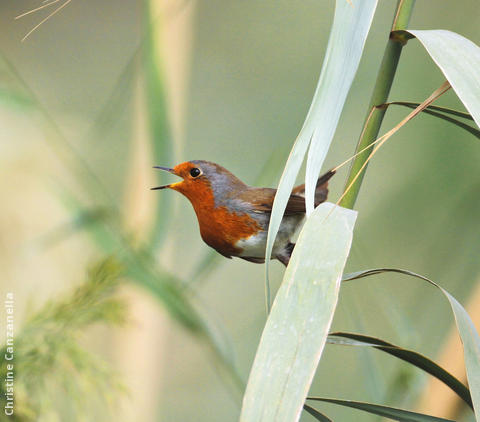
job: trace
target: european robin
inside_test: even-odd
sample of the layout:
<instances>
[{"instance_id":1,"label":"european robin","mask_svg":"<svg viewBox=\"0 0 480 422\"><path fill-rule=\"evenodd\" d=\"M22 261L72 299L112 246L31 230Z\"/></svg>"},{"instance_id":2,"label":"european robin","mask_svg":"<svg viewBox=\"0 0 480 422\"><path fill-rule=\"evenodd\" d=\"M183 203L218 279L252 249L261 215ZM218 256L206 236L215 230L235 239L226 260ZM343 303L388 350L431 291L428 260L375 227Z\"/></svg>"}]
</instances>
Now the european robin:
<instances>
[{"instance_id":1,"label":"european robin","mask_svg":"<svg viewBox=\"0 0 480 422\"><path fill-rule=\"evenodd\" d=\"M223 167L215 163L201 160L195 160L182 163L172 168L156 166L154 167L171 173L184 179L179 182L153 188L152 190L169 188L181 193L189 199L197 216L201 235L205 243L227 258L238 257L254 263L264 263L268 227L276 189L250 187L244 183ZM305 186L301 185L294 188L288 202L273 248L272 257L287 266L295 245L290 240L305 217ZM315 206L325 201L328 193L328 182L335 172L329 171L318 179L315 194Z\"/></svg>"}]
</instances>

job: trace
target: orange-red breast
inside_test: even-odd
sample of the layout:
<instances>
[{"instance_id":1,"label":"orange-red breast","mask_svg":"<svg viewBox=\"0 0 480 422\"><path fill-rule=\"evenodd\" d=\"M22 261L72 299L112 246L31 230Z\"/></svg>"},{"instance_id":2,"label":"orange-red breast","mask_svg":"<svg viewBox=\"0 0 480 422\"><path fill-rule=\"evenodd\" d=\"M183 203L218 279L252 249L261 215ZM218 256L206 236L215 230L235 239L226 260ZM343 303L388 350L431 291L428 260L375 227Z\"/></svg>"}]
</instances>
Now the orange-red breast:
<instances>
[{"instance_id":1,"label":"orange-red breast","mask_svg":"<svg viewBox=\"0 0 480 422\"><path fill-rule=\"evenodd\" d=\"M193 206L198 219L202 239L219 253L228 258L235 256L254 263L263 263L265 259L265 250L269 221L276 189L249 187L222 166L208 161L195 160L180 164L172 168L155 166L157 168L174 174L184 179L179 182L153 188L153 190L168 188L178 191L188 198ZM294 246L291 239L305 215L304 184L294 188L288 202L273 248L272 256L287 266ZM335 172L329 171L318 179L315 194L315 206L326 200L328 191L328 182Z\"/></svg>"}]
</instances>

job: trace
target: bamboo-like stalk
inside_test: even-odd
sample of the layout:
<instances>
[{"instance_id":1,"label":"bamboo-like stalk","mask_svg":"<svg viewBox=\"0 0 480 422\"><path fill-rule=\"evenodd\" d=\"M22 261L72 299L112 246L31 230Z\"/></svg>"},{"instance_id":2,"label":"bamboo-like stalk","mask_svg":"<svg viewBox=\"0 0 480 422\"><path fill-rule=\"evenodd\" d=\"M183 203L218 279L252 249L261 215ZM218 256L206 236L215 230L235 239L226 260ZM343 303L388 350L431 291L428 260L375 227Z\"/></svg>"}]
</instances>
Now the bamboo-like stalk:
<instances>
[{"instance_id":1,"label":"bamboo-like stalk","mask_svg":"<svg viewBox=\"0 0 480 422\"><path fill-rule=\"evenodd\" d=\"M144 74L148 116L151 144L151 150L153 159L151 164L170 163L172 152L171 127L166 104L166 90L162 65L159 57L156 24L151 12L152 4L150 0L144 0L144 17L146 32L144 40L143 54ZM163 195L157 195L157 205L150 239L147 248L151 250L157 249L163 240L168 219L170 215L170 201L167 201ZM157 172L157 178L160 184L166 183L164 179L165 175Z\"/></svg>"},{"instance_id":2,"label":"bamboo-like stalk","mask_svg":"<svg viewBox=\"0 0 480 422\"><path fill-rule=\"evenodd\" d=\"M405 29L407 26L416 0L398 0L396 11L392 26L390 37L386 47L381 65L379 70L369 106L366 120L355 152L361 151L375 141L378 136L379 132L385 113L386 109L375 107L386 102L393 82L402 49L408 40L402 35L397 35L394 31ZM351 188L341 201L340 205L347 208L353 208L355 204L363 178L364 171L358 178ZM368 158L370 151L367 150L356 157L351 166L345 187L349 186Z\"/></svg>"}]
</instances>

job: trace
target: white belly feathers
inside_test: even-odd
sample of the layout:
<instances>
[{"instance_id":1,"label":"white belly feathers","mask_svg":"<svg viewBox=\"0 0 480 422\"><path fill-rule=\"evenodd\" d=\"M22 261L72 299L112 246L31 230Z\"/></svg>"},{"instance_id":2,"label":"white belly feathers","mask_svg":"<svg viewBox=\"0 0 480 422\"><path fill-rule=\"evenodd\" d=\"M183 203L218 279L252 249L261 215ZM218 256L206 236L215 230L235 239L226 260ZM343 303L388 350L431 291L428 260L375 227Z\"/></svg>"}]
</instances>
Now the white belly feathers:
<instances>
[{"instance_id":1,"label":"white belly feathers","mask_svg":"<svg viewBox=\"0 0 480 422\"><path fill-rule=\"evenodd\" d=\"M281 225L281 229L278 233L273 247L272 258L281 253L290 242L296 231L297 227L300 228L299 223L304 217L300 215L294 215L285 217L284 218ZM265 251L267 236L267 230L261 231L247 238L241 239L234 245L237 247L243 250L238 256L244 257L263 258L265 257Z\"/></svg>"}]
</instances>

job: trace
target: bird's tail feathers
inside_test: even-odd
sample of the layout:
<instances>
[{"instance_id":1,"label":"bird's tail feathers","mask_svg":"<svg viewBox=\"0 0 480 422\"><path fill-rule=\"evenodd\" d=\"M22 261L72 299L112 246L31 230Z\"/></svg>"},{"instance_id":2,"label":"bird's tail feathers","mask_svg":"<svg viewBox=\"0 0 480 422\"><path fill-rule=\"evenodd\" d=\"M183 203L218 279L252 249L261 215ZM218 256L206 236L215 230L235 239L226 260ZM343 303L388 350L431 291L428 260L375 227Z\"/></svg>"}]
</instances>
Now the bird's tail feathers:
<instances>
[{"instance_id":1,"label":"bird's tail feathers","mask_svg":"<svg viewBox=\"0 0 480 422\"><path fill-rule=\"evenodd\" d=\"M283 250L282 253L277 255L276 258L282 263L286 266L288 266L295 244L291 242L289 242Z\"/></svg>"},{"instance_id":2,"label":"bird's tail feathers","mask_svg":"<svg viewBox=\"0 0 480 422\"><path fill-rule=\"evenodd\" d=\"M330 179L336 172L335 170L330 170L318 178L315 191L315 206L316 206L323 202L327 199L328 191L328 183ZM303 184L296 187L292 190L292 193L299 196L305 196L305 185Z\"/></svg>"}]
</instances>

